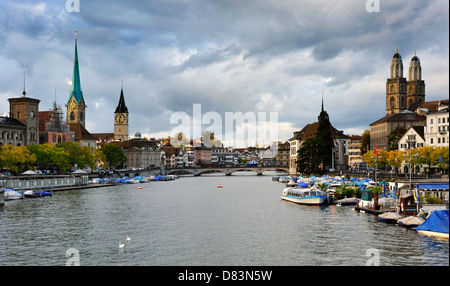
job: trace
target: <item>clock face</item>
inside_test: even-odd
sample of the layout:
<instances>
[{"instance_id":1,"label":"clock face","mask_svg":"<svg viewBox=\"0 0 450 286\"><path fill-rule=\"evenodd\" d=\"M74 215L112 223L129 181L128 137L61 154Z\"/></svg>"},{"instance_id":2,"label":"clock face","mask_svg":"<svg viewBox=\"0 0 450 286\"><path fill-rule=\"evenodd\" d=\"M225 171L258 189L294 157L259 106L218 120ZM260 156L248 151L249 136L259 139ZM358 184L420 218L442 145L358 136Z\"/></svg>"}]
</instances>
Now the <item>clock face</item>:
<instances>
[{"instance_id":1,"label":"clock face","mask_svg":"<svg viewBox=\"0 0 450 286\"><path fill-rule=\"evenodd\" d=\"M115 121L117 124L121 124L125 123L126 117L124 114L120 113L118 114L116 114L115 117Z\"/></svg>"},{"instance_id":2,"label":"clock face","mask_svg":"<svg viewBox=\"0 0 450 286\"><path fill-rule=\"evenodd\" d=\"M72 100L71 100L68 105L68 109L70 110L74 110L76 106L75 102Z\"/></svg>"},{"instance_id":3,"label":"clock face","mask_svg":"<svg viewBox=\"0 0 450 286\"><path fill-rule=\"evenodd\" d=\"M34 119L35 115L35 114L32 110L30 113L30 118L33 119Z\"/></svg>"}]
</instances>

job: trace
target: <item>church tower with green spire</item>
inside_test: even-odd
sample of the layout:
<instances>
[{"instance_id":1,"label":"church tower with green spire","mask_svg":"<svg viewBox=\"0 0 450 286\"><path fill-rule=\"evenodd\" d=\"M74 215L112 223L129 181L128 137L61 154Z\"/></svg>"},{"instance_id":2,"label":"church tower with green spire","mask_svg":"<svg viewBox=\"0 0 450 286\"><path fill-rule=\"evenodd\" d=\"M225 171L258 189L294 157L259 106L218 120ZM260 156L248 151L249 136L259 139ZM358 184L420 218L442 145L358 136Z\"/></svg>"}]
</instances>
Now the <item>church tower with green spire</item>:
<instances>
[{"instance_id":1,"label":"church tower with green spire","mask_svg":"<svg viewBox=\"0 0 450 286\"><path fill-rule=\"evenodd\" d=\"M85 127L85 111L86 107L81 87L79 69L77 47L77 31L75 31L75 51L73 72L72 85L70 92L69 98L66 105L67 109L67 123L69 124L78 123Z\"/></svg>"}]
</instances>

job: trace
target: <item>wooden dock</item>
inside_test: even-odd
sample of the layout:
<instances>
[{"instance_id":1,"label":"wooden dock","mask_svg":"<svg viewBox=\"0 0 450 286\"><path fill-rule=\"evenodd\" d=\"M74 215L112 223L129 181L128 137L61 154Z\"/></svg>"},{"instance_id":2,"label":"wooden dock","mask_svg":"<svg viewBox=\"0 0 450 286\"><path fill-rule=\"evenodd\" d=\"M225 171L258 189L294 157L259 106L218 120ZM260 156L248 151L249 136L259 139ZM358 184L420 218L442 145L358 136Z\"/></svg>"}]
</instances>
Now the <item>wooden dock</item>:
<instances>
[{"instance_id":1,"label":"wooden dock","mask_svg":"<svg viewBox=\"0 0 450 286\"><path fill-rule=\"evenodd\" d=\"M90 184L86 185L70 186L66 186L54 187L53 190L55 192L60 191L64 191L82 189L95 188L104 187L115 186L118 184L101 183L103 184Z\"/></svg>"},{"instance_id":2,"label":"wooden dock","mask_svg":"<svg viewBox=\"0 0 450 286\"><path fill-rule=\"evenodd\" d=\"M372 209L373 208L368 208L360 207L356 206L355 209L357 211L373 214L378 216L379 215L385 213L385 211Z\"/></svg>"}]
</instances>

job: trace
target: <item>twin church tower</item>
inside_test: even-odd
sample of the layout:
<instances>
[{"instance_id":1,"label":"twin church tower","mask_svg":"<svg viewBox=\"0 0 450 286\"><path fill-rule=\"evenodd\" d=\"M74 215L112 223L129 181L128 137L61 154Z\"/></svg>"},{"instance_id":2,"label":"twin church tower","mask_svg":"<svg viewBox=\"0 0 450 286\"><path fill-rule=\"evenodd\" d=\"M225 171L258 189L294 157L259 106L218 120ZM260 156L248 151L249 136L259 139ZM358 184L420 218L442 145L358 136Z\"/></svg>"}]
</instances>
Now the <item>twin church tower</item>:
<instances>
[{"instance_id":1,"label":"twin church tower","mask_svg":"<svg viewBox=\"0 0 450 286\"><path fill-rule=\"evenodd\" d=\"M390 78L387 79L386 86L386 115L400 113L406 110L410 110L419 104L425 102L425 83L422 79L422 71L420 61L415 52L410 64L408 71L409 73L408 81L403 76L403 67L402 58L397 49L392 59L390 67Z\"/></svg>"},{"instance_id":2,"label":"twin church tower","mask_svg":"<svg viewBox=\"0 0 450 286\"><path fill-rule=\"evenodd\" d=\"M75 51L73 72L72 85L70 92L69 98L66 104L67 110L67 123L70 125L80 125L81 129L85 129L86 111L86 107L81 86L79 68L77 46L77 31L75 31ZM114 114L114 141L128 141L128 131L129 125L128 121L129 117L128 109L125 102L123 91L123 83L122 81L121 91L118 105Z\"/></svg>"}]
</instances>

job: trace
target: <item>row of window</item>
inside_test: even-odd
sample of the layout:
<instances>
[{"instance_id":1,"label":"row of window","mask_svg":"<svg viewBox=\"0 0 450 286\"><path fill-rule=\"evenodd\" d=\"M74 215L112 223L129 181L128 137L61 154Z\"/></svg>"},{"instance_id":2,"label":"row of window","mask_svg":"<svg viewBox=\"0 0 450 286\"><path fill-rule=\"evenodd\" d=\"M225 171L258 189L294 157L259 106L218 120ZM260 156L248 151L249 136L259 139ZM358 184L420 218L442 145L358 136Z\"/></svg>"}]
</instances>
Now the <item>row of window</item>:
<instances>
[{"instance_id":1,"label":"row of window","mask_svg":"<svg viewBox=\"0 0 450 286\"><path fill-rule=\"evenodd\" d=\"M300 192L294 192L288 191L287 194L289 196L300 198L312 196L318 196L322 194L320 193L315 191L307 192L309 191L298 193Z\"/></svg>"},{"instance_id":2,"label":"row of window","mask_svg":"<svg viewBox=\"0 0 450 286\"><path fill-rule=\"evenodd\" d=\"M9 132L3 131L2 130L0 139L5 139L7 140L12 139L19 140L23 140L23 133L19 132L12 131L10 135Z\"/></svg>"},{"instance_id":3,"label":"row of window","mask_svg":"<svg viewBox=\"0 0 450 286\"><path fill-rule=\"evenodd\" d=\"M445 117L440 118L439 116L437 119L437 122L438 124L443 123L449 123L449 117L445 118ZM432 124L434 123L434 118L430 118L429 123Z\"/></svg>"}]
</instances>

